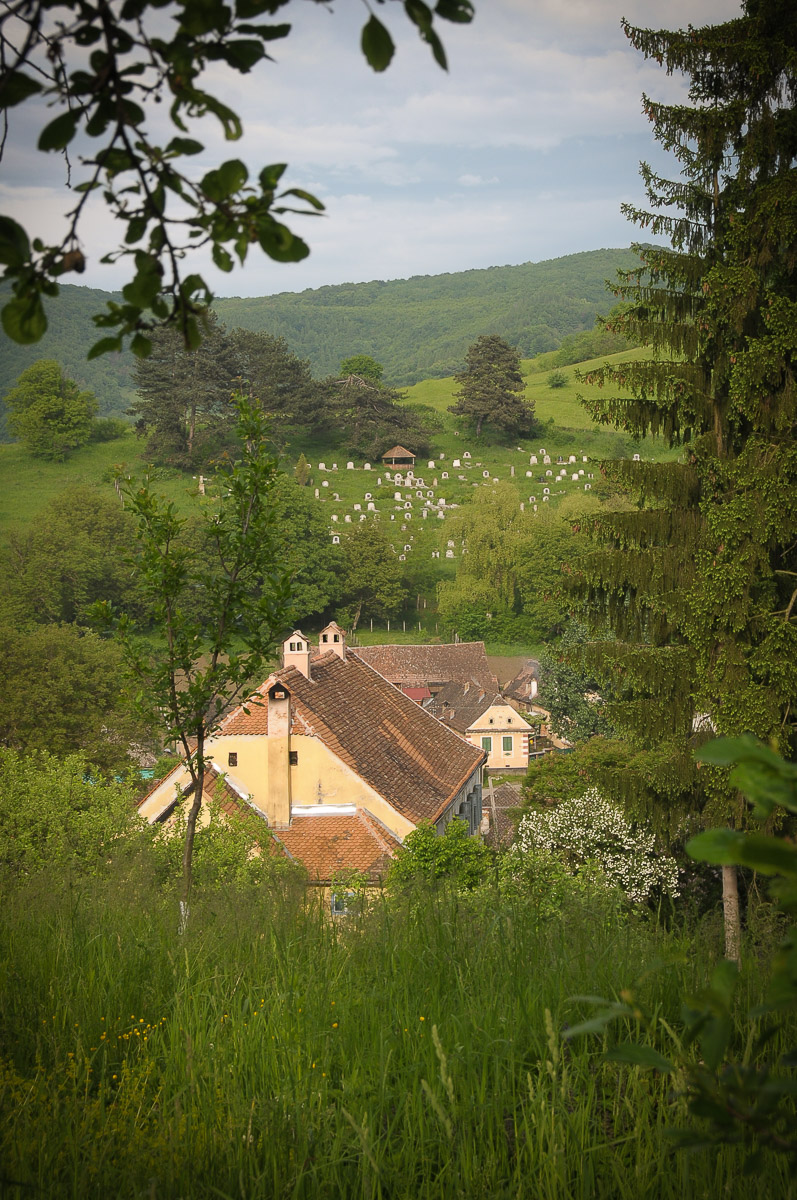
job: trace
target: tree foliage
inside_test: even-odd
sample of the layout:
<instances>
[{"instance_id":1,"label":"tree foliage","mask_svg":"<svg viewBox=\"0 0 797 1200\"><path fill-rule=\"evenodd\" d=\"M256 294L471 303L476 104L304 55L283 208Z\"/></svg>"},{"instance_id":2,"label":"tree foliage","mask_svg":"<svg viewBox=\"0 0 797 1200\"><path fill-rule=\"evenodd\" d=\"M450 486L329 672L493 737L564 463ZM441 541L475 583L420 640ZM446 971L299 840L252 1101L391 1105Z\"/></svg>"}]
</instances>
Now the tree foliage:
<instances>
[{"instance_id":1,"label":"tree foliage","mask_svg":"<svg viewBox=\"0 0 797 1200\"><path fill-rule=\"evenodd\" d=\"M493 862L491 853L480 839L471 836L467 822L457 818L449 822L441 836L431 822L422 822L405 839L397 851L388 873L387 884L390 889L398 890L424 884L435 884L444 881L463 890L470 890L482 883L488 875Z\"/></svg>"},{"instance_id":2,"label":"tree foliage","mask_svg":"<svg viewBox=\"0 0 797 1200\"><path fill-rule=\"evenodd\" d=\"M160 735L160 722L156 715L145 725L133 715L131 697L123 685L123 663L119 647L94 633L82 631L72 625L47 624L24 631L0 624L0 673L4 681L4 700L0 717L0 744L27 755L45 751L58 756L79 753L85 761L105 771L120 770L133 766L129 751L133 744L145 746Z\"/></svg>"},{"instance_id":3,"label":"tree foliage","mask_svg":"<svg viewBox=\"0 0 797 1200\"><path fill-rule=\"evenodd\" d=\"M70 623L89 624L91 606L104 598L128 613L136 611L136 581L126 560L134 533L134 522L109 487L107 494L89 485L71 485L43 508L35 524L23 532L11 531L6 545L0 548L0 616L20 629L36 624Z\"/></svg>"},{"instance_id":4,"label":"tree foliage","mask_svg":"<svg viewBox=\"0 0 797 1200\"><path fill-rule=\"evenodd\" d=\"M108 604L99 606L97 615L116 625L129 673L138 685L138 711L152 726L165 721L167 738L175 742L185 758L191 779L192 801L187 817L183 856L183 899L190 893L194 834L201 804L206 767L205 742L229 704L247 693L254 678L262 674L286 616L287 580L275 549L272 495L276 473L264 418L255 402L240 396L237 402L241 456L219 473L214 494L209 495L200 522L186 538L186 519L179 517L173 504L157 496L150 479L126 481L125 493L136 524L135 568L138 574L142 611L139 623L149 633L146 642L137 637L135 623Z\"/></svg>"},{"instance_id":5,"label":"tree foliage","mask_svg":"<svg viewBox=\"0 0 797 1200\"><path fill-rule=\"evenodd\" d=\"M460 389L454 393L457 403L449 407L449 411L464 418L475 427L475 435L479 437L484 423L507 434L514 435L529 434L534 427L534 406L522 397L525 385L520 368L520 353L497 334L479 336L466 353L466 370L454 376Z\"/></svg>"},{"instance_id":6,"label":"tree foliage","mask_svg":"<svg viewBox=\"0 0 797 1200\"><path fill-rule=\"evenodd\" d=\"M591 667L610 680L614 699L607 712L615 728L641 751L669 750L674 799L713 797L705 819L739 819L737 795L718 771L696 774L688 746L711 730L734 734L748 729L785 747L794 745L797 684L797 542L795 413L797 338L797 170L792 130L797 89L797 18L793 6L780 0L748 0L739 19L719 26L675 32L625 28L636 49L690 79L689 105L668 105L644 98L656 138L678 156L683 177L671 183L642 165L652 211L625 210L642 228L671 237L671 248L640 246L640 268L622 275L616 291L627 306L610 324L656 349L655 359L594 372L589 378L604 385L616 381L634 392L631 400L600 397L584 403L597 419L638 435L656 433L684 446L681 462L612 464L605 469L631 491L637 508L599 515L592 526L599 547L578 566L576 589L597 621L609 620L618 641L591 648Z\"/></svg>"},{"instance_id":7,"label":"tree foliage","mask_svg":"<svg viewBox=\"0 0 797 1200\"><path fill-rule=\"evenodd\" d=\"M345 606L338 611L338 618L345 627L355 630L360 619L372 617L383 619L392 617L401 611L406 600L406 590L402 580L401 564L394 548L377 522L371 520L354 525L342 535L340 545L342 562L340 578L340 603Z\"/></svg>"},{"instance_id":8,"label":"tree foliage","mask_svg":"<svg viewBox=\"0 0 797 1200\"><path fill-rule=\"evenodd\" d=\"M94 320L109 332L92 347L91 355L120 349L129 335L134 354L147 354L150 344L145 332L158 322L177 324L187 346L195 347L201 339L200 317L213 297L201 275L182 272L182 259L191 248L209 245L216 267L229 273L256 243L269 257L282 262L299 261L309 253L308 246L279 219L289 212L317 213L324 205L304 189L281 186L286 164L265 165L253 181L241 159L228 159L198 178L188 164L206 148L191 135L188 122L209 115L216 118L227 141L238 141L243 131L241 118L222 98L225 88L208 89L208 74L222 66L244 76L269 57L270 44L289 35L291 26L271 20L288 0L239 0L233 5L180 2L173 9L168 37L163 37L157 0L140 0L111 7L102 0L63 0L55 23L47 0L9 5L0 21L0 105L8 111L38 96L48 99L52 115L38 137L38 149L45 153L65 153L79 134L87 134L97 149L81 161L81 180L72 184L76 197L62 241L47 245L9 217L0 217L0 258L14 291L2 310L2 326L10 338L23 344L38 341L47 326L41 295L58 295L58 279L67 272L83 272L86 260L81 233L87 220L87 201L96 191L120 227L121 244L102 261L129 260L133 275L123 289L122 303L112 301ZM434 10L416 0L406 0L402 8L442 68L447 64L434 18L467 23L473 15L469 0L437 0ZM373 12L363 28L361 46L368 63L378 72L387 68L394 52L393 37ZM174 136L162 146L153 141L149 106L166 98Z\"/></svg>"},{"instance_id":9,"label":"tree foliage","mask_svg":"<svg viewBox=\"0 0 797 1200\"><path fill-rule=\"evenodd\" d=\"M361 379L376 385L382 385L384 370L382 364L369 355L361 353L347 357L341 362L338 374L341 379L345 379L351 376L357 376Z\"/></svg>"},{"instance_id":10,"label":"tree foliage","mask_svg":"<svg viewBox=\"0 0 797 1200\"><path fill-rule=\"evenodd\" d=\"M59 364L52 360L40 360L21 373L15 386L6 394L5 403L8 410L7 423L10 432L20 440L32 455L50 460L63 461L70 451L89 442L92 431L92 421L98 409L96 397L89 391L81 391L73 380L66 378Z\"/></svg>"}]
</instances>

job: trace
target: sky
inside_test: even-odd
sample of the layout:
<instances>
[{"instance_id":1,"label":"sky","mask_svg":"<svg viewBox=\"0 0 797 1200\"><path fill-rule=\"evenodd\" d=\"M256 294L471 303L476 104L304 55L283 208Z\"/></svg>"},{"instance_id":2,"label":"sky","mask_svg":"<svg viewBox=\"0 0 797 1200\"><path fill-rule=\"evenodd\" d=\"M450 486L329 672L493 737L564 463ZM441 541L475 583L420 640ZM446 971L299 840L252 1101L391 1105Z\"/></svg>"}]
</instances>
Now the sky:
<instances>
[{"instance_id":1,"label":"sky","mask_svg":"<svg viewBox=\"0 0 797 1200\"><path fill-rule=\"evenodd\" d=\"M369 13L361 0L340 0L324 5L294 0L278 16L294 25L288 39L272 43L273 62L263 62L245 77L211 70L207 82L244 119L244 139L225 144L208 117L192 131L208 149L190 163L199 176L229 156L244 159L253 175L266 163L288 162L284 185L306 188L325 202L325 214L318 218L292 217L288 223L311 245L311 256L300 264L275 264L255 247L244 265L225 275L201 251L189 261L219 296L259 296L347 282L401 278L549 259L581 251L629 245L637 231L619 212L622 202L645 205L637 166L642 158L672 177L677 168L655 143L641 106L642 92L671 103L685 97L684 83L631 49L620 27L621 16L640 26L675 28L730 20L741 11L735 0L476 0L476 17L468 27L439 22L450 65L442 72L396 3L374 6L393 34L398 50L387 72L373 73L359 50L360 30ZM31 103L15 109L0 174L0 209L49 242L76 198L65 188L63 159L35 151L43 109ZM112 291L129 277L129 266L99 264L99 258L116 244L113 222L97 201L81 231L87 272L64 280ZM72 184L80 179L80 164L73 162Z\"/></svg>"}]
</instances>

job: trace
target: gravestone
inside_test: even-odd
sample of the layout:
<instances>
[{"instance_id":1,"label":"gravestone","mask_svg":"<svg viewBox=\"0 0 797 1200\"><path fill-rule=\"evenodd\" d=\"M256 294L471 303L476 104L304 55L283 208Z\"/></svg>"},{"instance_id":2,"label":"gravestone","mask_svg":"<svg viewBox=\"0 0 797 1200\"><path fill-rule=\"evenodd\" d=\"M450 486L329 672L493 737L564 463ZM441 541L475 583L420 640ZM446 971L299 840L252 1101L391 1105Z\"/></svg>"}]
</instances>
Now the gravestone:
<instances>
[{"instance_id":1,"label":"gravestone","mask_svg":"<svg viewBox=\"0 0 797 1200\"><path fill-rule=\"evenodd\" d=\"M316 499L320 499L320 491L317 487L314 491L314 495Z\"/></svg>"},{"instance_id":2,"label":"gravestone","mask_svg":"<svg viewBox=\"0 0 797 1200\"><path fill-rule=\"evenodd\" d=\"M361 504L356 502L353 506L353 511L358 512L362 511Z\"/></svg>"},{"instance_id":3,"label":"gravestone","mask_svg":"<svg viewBox=\"0 0 797 1200\"><path fill-rule=\"evenodd\" d=\"M452 462L452 467L455 468L460 468L461 466L461 460L457 458L455 458Z\"/></svg>"},{"instance_id":4,"label":"gravestone","mask_svg":"<svg viewBox=\"0 0 797 1200\"><path fill-rule=\"evenodd\" d=\"M371 470L371 466L370 462L366 462L364 465L363 469L366 470L370 471Z\"/></svg>"},{"instance_id":5,"label":"gravestone","mask_svg":"<svg viewBox=\"0 0 797 1200\"><path fill-rule=\"evenodd\" d=\"M345 514L344 518L344 522L347 523L351 523L351 515L349 514Z\"/></svg>"},{"instance_id":6,"label":"gravestone","mask_svg":"<svg viewBox=\"0 0 797 1200\"><path fill-rule=\"evenodd\" d=\"M436 465L434 460L428 460L428 469L433 470L434 470Z\"/></svg>"},{"instance_id":7,"label":"gravestone","mask_svg":"<svg viewBox=\"0 0 797 1200\"><path fill-rule=\"evenodd\" d=\"M336 534L332 536L332 543L335 544L340 544L340 536Z\"/></svg>"},{"instance_id":8,"label":"gravestone","mask_svg":"<svg viewBox=\"0 0 797 1200\"><path fill-rule=\"evenodd\" d=\"M346 465L346 469L348 470L352 470L354 469L354 465L353 461L347 461Z\"/></svg>"},{"instance_id":9,"label":"gravestone","mask_svg":"<svg viewBox=\"0 0 797 1200\"><path fill-rule=\"evenodd\" d=\"M448 472L442 472L442 479L447 480L449 477Z\"/></svg>"},{"instance_id":10,"label":"gravestone","mask_svg":"<svg viewBox=\"0 0 797 1200\"><path fill-rule=\"evenodd\" d=\"M328 488L329 486L329 481L324 480L326 481L322 481L322 485L320 485L324 488Z\"/></svg>"},{"instance_id":11,"label":"gravestone","mask_svg":"<svg viewBox=\"0 0 797 1200\"><path fill-rule=\"evenodd\" d=\"M451 548L446 550L446 555L445 555L447 559L453 559L454 557L454 552Z\"/></svg>"},{"instance_id":12,"label":"gravestone","mask_svg":"<svg viewBox=\"0 0 797 1200\"><path fill-rule=\"evenodd\" d=\"M324 462L319 462L318 467L320 471L326 471L326 466Z\"/></svg>"}]
</instances>

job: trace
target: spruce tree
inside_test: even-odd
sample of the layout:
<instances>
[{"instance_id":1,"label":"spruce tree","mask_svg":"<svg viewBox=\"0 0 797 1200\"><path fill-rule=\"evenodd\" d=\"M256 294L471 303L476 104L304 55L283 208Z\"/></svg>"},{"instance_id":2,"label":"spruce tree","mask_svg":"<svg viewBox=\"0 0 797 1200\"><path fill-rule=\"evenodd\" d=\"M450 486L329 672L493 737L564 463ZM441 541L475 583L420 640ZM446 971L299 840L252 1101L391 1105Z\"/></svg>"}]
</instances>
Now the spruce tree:
<instances>
[{"instance_id":1,"label":"spruce tree","mask_svg":"<svg viewBox=\"0 0 797 1200\"><path fill-rule=\"evenodd\" d=\"M519 352L497 334L479 336L466 353L466 370L454 377L460 388L454 395L457 403L448 408L455 415L464 417L474 426L475 434L479 438L484 422L510 435L529 434L534 426L534 407L523 396L525 385L521 372Z\"/></svg>"},{"instance_id":2,"label":"spruce tree","mask_svg":"<svg viewBox=\"0 0 797 1200\"><path fill-rule=\"evenodd\" d=\"M654 348L654 359L591 372L590 382L622 384L634 399L601 398L584 402L595 418L637 435L658 434L683 448L678 463L622 462L605 466L637 498L636 510L600 515L592 528L598 544L572 577L595 622L607 622L619 640L592 646L591 658L612 680L611 722L637 748L647 749L665 764L652 788L638 773L621 781L627 795L645 799L661 823L663 801L670 824L691 811L711 823L740 820L745 806L718 773L693 768L692 745L712 733L734 734L749 730L777 744L787 757L794 751L797 707L797 467L795 366L797 362L797 117L797 12L791 0L746 0L740 18L717 26L673 32L624 27L634 48L690 81L688 104L668 105L643 98L656 137L681 163L680 179L667 181L642 164L651 211L625 210L641 228L670 237L670 247L639 245L640 267L621 276L615 292L628 305L610 326ZM734 877L725 873L726 953L738 958L738 921L733 914Z\"/></svg>"}]
</instances>

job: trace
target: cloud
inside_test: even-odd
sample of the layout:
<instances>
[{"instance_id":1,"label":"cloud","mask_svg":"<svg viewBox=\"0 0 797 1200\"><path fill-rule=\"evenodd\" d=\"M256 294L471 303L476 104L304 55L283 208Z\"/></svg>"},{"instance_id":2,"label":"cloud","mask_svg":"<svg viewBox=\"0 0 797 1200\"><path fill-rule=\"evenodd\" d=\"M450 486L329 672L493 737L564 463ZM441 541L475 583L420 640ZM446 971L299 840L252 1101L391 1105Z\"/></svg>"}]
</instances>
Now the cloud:
<instances>
[{"instance_id":1,"label":"cloud","mask_svg":"<svg viewBox=\"0 0 797 1200\"><path fill-rule=\"evenodd\" d=\"M480 175L464 173L458 177L457 182L464 187L474 187L494 185L499 183L498 176L484 177Z\"/></svg>"}]
</instances>

